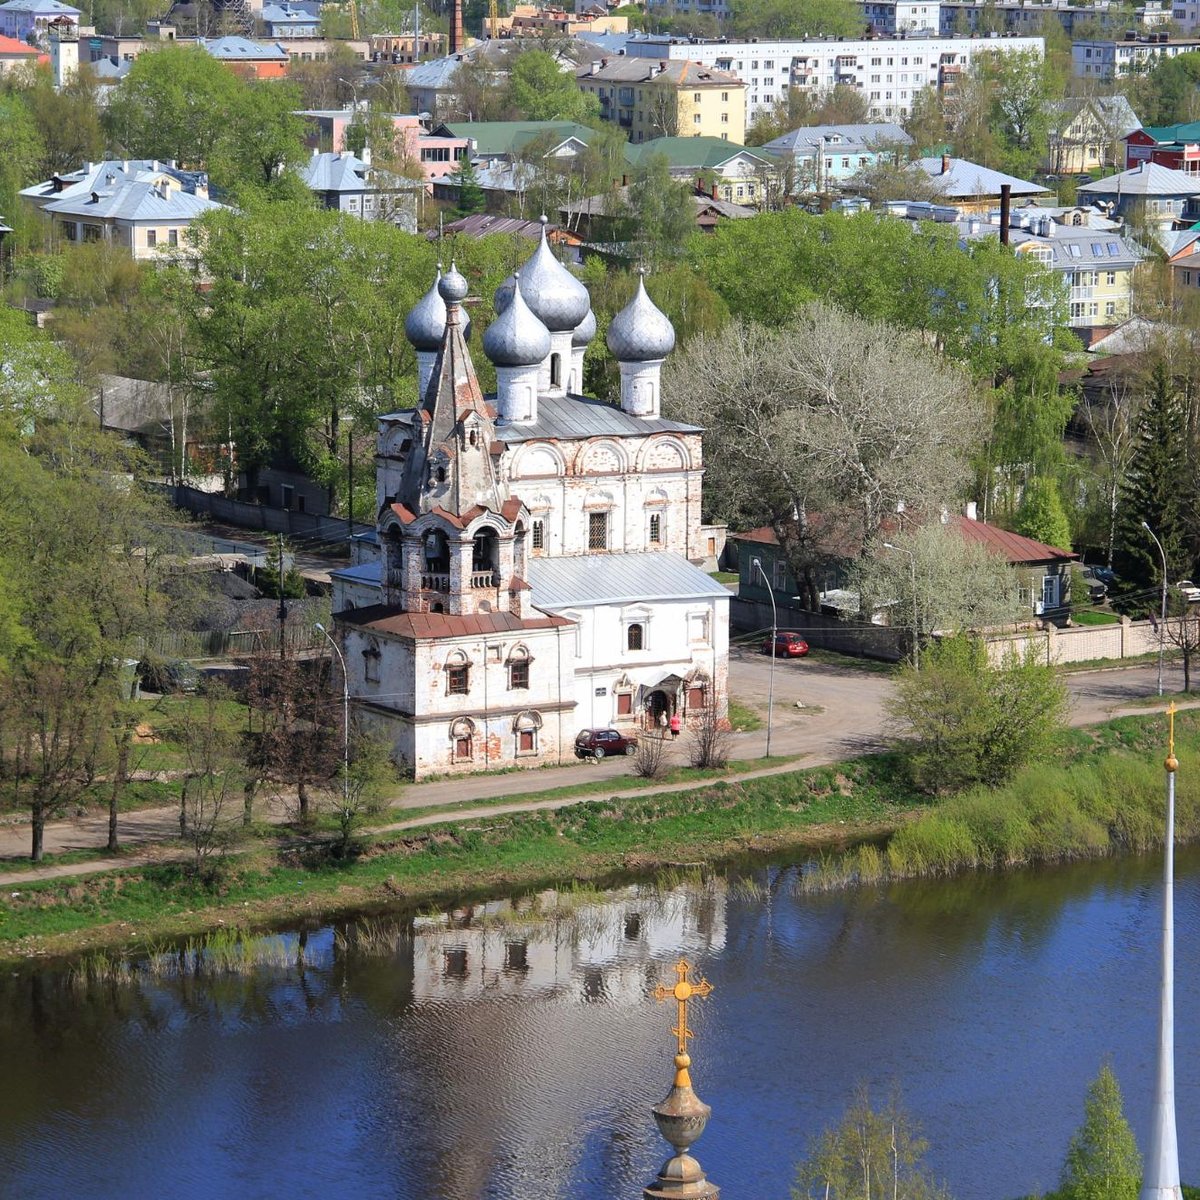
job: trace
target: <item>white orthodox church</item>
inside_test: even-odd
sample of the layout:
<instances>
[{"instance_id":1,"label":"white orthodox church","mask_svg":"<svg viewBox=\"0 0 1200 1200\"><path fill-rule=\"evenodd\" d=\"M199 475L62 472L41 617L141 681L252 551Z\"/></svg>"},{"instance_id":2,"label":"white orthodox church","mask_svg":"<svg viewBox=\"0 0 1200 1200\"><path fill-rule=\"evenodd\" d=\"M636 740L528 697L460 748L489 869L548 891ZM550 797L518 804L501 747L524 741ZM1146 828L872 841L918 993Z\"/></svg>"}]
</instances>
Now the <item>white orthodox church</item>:
<instances>
[{"instance_id":1,"label":"white orthodox church","mask_svg":"<svg viewBox=\"0 0 1200 1200\"><path fill-rule=\"evenodd\" d=\"M660 416L660 370L675 341L673 327L639 283L635 297L612 321L606 340L620 367L620 407L582 396L583 356L597 329L587 290L549 250L544 232L531 259L496 292L495 318L481 341L497 370L497 394L484 397L468 351L467 280L451 265L408 316L405 330L418 355L420 405L379 419L377 451L377 537L358 552L356 564L333 575L335 621L344 653L349 691L360 717L387 736L416 776L571 761L576 732L589 727L655 728L676 712L686 721L725 701L729 593L695 563L711 561L724 531L701 524L702 430Z\"/></svg>"}]
</instances>

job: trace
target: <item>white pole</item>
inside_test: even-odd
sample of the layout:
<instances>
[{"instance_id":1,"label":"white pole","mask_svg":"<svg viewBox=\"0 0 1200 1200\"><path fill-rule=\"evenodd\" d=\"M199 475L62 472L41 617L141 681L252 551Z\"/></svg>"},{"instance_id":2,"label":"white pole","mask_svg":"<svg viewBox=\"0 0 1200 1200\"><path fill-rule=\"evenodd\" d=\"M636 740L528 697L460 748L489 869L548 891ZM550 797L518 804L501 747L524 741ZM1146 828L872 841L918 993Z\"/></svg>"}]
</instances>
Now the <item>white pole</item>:
<instances>
[{"instance_id":1,"label":"white pole","mask_svg":"<svg viewBox=\"0 0 1200 1200\"><path fill-rule=\"evenodd\" d=\"M1167 801L1165 837L1162 936L1162 977L1156 1089L1153 1102L1150 1147L1146 1160L1140 1200L1181 1200L1181 1194L1175 1107L1173 1021L1173 865L1175 778L1178 762L1174 755L1173 742L1175 708L1173 703L1168 710L1169 729L1169 753L1164 765L1167 773Z\"/></svg>"},{"instance_id":2,"label":"white pole","mask_svg":"<svg viewBox=\"0 0 1200 1200\"><path fill-rule=\"evenodd\" d=\"M772 587L765 574L759 558L753 558L752 562L753 566L758 572L766 586L772 609L771 658L769 676L768 718L767 725L766 756L769 760L771 754L771 749L773 718L773 687L776 655L777 621L777 609Z\"/></svg>"},{"instance_id":3,"label":"white pole","mask_svg":"<svg viewBox=\"0 0 1200 1200\"><path fill-rule=\"evenodd\" d=\"M920 665L918 605L919 599L918 595L915 553L890 543L884 542L884 548L907 555L910 561L911 580L913 596L913 615L912 613L914 671L919 673Z\"/></svg>"}]
</instances>

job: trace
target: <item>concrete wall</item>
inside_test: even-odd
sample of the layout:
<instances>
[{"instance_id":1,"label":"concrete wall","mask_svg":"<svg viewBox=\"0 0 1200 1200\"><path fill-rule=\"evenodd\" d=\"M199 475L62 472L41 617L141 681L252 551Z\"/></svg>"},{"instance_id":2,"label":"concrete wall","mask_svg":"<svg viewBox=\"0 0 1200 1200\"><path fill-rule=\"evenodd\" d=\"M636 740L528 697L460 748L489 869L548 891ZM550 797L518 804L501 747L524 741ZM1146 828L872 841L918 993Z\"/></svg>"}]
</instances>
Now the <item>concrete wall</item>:
<instances>
[{"instance_id":1,"label":"concrete wall","mask_svg":"<svg viewBox=\"0 0 1200 1200\"><path fill-rule=\"evenodd\" d=\"M1015 635L988 638L989 659L997 663L1011 650L1023 655L1029 646L1035 647L1040 658L1051 664L1066 664L1101 660L1130 658L1157 652L1160 644L1159 635L1149 621L1133 622L1123 617L1119 624L1098 626L1081 626L1062 629L1033 630Z\"/></svg>"},{"instance_id":2,"label":"concrete wall","mask_svg":"<svg viewBox=\"0 0 1200 1200\"><path fill-rule=\"evenodd\" d=\"M780 607L778 629L798 632L813 646L853 655L897 662L908 650L906 633L884 626L867 626L855 624L822 614ZM747 600L736 596L730 602L730 623L734 630L744 633L763 631L768 634L772 624L772 611L769 602Z\"/></svg>"},{"instance_id":3,"label":"concrete wall","mask_svg":"<svg viewBox=\"0 0 1200 1200\"><path fill-rule=\"evenodd\" d=\"M228 498L185 485L177 485L166 492L175 506L199 515L206 515L223 522L244 528L261 530L288 535L308 535L332 541L341 538L349 540L348 523L342 518L291 511ZM354 533L372 533L375 526L354 522Z\"/></svg>"}]
</instances>

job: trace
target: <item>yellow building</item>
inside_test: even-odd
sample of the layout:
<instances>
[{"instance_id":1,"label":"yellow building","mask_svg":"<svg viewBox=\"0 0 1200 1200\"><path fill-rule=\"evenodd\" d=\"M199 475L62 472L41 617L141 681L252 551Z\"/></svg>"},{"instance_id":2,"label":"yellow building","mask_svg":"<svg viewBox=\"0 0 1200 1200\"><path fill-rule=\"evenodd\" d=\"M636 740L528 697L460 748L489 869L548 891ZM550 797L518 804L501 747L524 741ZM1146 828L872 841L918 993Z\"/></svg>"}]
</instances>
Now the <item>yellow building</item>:
<instances>
[{"instance_id":1,"label":"yellow building","mask_svg":"<svg viewBox=\"0 0 1200 1200\"><path fill-rule=\"evenodd\" d=\"M709 137L738 142L745 129L746 86L736 75L691 61L622 56L582 65L575 74L579 88L598 97L601 117L625 130L631 142L638 143L662 137Z\"/></svg>"}]
</instances>

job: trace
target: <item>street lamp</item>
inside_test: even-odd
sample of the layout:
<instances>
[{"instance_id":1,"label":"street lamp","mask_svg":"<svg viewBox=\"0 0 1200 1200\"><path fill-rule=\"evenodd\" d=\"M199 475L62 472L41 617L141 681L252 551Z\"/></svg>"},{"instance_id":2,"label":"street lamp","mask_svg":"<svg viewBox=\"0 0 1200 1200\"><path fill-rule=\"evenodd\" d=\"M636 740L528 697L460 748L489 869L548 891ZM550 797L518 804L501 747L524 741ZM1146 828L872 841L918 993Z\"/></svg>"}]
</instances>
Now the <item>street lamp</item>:
<instances>
[{"instance_id":1,"label":"street lamp","mask_svg":"<svg viewBox=\"0 0 1200 1200\"><path fill-rule=\"evenodd\" d=\"M768 713L766 747L766 756L768 760L771 755L771 747L773 716L773 686L776 654L777 622L777 609L772 587L763 569L760 559L756 557L751 560L753 569L757 570L765 585L772 609L771 654L769 681Z\"/></svg>"},{"instance_id":2,"label":"street lamp","mask_svg":"<svg viewBox=\"0 0 1200 1200\"><path fill-rule=\"evenodd\" d=\"M343 672L343 798L345 809L349 809L349 697L348 676L343 654L336 642L322 623L316 622L315 627L328 641L337 655Z\"/></svg>"},{"instance_id":3,"label":"street lamp","mask_svg":"<svg viewBox=\"0 0 1200 1200\"><path fill-rule=\"evenodd\" d=\"M913 598L913 614L912 618L914 671L918 673L920 668L919 647L918 602L915 556L913 552L885 541L884 548L906 555L910 561Z\"/></svg>"},{"instance_id":4,"label":"street lamp","mask_svg":"<svg viewBox=\"0 0 1200 1200\"><path fill-rule=\"evenodd\" d=\"M1162 574L1161 607L1159 634L1160 645L1158 659L1158 696L1162 696L1164 691L1163 682L1163 668L1166 631L1168 581L1167 576L1167 561L1164 547L1147 522L1143 520L1140 524L1153 540L1161 555L1163 569Z\"/></svg>"}]
</instances>

